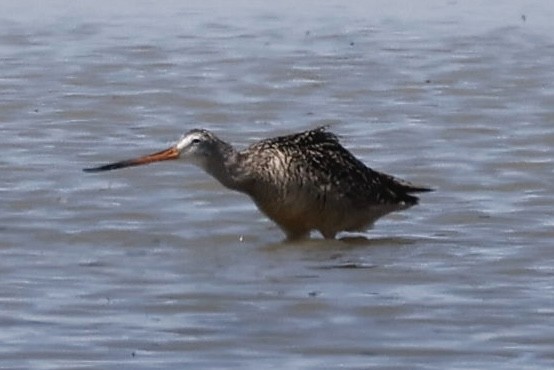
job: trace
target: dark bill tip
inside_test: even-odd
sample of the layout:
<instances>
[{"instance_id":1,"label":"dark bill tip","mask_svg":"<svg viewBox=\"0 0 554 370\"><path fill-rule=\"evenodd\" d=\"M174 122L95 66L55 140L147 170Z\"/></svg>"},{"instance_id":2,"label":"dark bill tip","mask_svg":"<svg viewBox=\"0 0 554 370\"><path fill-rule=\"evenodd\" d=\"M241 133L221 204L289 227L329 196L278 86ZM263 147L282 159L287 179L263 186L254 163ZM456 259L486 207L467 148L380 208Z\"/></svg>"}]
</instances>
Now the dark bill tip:
<instances>
[{"instance_id":1,"label":"dark bill tip","mask_svg":"<svg viewBox=\"0 0 554 370\"><path fill-rule=\"evenodd\" d=\"M84 172L91 173L107 171L119 169L136 165L138 165L138 163L134 163L133 161L122 161L120 162L112 163L96 167L86 168L83 169Z\"/></svg>"}]
</instances>

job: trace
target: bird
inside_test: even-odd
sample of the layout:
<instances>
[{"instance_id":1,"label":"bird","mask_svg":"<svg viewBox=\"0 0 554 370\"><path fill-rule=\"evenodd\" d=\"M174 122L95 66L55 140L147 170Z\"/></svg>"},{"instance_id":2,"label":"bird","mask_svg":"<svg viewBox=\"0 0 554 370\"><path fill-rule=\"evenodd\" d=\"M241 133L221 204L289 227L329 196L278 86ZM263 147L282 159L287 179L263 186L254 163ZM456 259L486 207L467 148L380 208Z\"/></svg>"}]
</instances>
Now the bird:
<instances>
[{"instance_id":1,"label":"bird","mask_svg":"<svg viewBox=\"0 0 554 370\"><path fill-rule=\"evenodd\" d=\"M404 210L418 204L419 198L412 194L433 191L430 187L418 186L368 167L341 144L338 136L324 126L305 131L261 140L240 151L207 129L193 129L184 134L175 144L164 150L143 156L83 169L86 172L100 172L170 160L180 160L200 167L225 187L248 195L260 211L279 226L286 236L286 240L291 241L310 237L312 231L318 231L326 239L335 239L339 232L362 232L372 227L378 219L392 212Z\"/></svg>"}]
</instances>

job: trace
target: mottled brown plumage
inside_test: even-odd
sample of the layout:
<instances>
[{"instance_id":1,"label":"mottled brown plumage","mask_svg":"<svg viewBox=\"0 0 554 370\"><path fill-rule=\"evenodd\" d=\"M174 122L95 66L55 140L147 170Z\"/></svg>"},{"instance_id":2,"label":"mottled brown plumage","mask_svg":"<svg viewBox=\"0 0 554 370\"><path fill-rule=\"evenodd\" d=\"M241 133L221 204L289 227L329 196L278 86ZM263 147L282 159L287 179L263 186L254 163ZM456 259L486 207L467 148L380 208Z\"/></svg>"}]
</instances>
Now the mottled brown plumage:
<instances>
[{"instance_id":1,"label":"mottled brown plumage","mask_svg":"<svg viewBox=\"0 0 554 370\"><path fill-rule=\"evenodd\" d=\"M430 191L429 187L419 187L371 169L356 158L340 144L337 136L322 127L300 133L263 140L241 151L236 150L207 130L195 129L184 135L176 145L164 151L136 159L123 161L84 170L88 172L103 171L149 163L162 160L183 158L201 167L226 187L249 195L261 211L280 226L290 240L307 236L311 230L317 230L326 238L334 238L339 231L359 231L367 229L379 218L391 212L408 208L418 203L418 198L411 193Z\"/></svg>"}]
</instances>

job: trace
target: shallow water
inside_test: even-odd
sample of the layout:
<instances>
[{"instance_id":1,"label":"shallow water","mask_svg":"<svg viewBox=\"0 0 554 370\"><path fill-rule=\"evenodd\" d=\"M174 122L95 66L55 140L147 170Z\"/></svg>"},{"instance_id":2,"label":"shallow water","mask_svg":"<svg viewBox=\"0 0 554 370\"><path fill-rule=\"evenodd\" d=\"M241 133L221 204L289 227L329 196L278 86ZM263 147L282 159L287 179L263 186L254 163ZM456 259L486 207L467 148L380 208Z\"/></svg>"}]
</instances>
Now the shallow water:
<instances>
[{"instance_id":1,"label":"shallow water","mask_svg":"<svg viewBox=\"0 0 554 370\"><path fill-rule=\"evenodd\" d=\"M551 369L554 365L554 202L553 197L554 107L554 6L547 1L503 3L501 7L469 1L400 2L393 6L386 1L264 4L249 0L225 6L209 1L182 4L178 1L148 2L49 2L48 9L28 0L0 4L0 125L2 144L0 194L0 368L21 369L343 368L432 369ZM421 205L383 219L360 240L328 242L318 238L295 244L282 244L283 233L256 210L247 197L224 189L198 169L174 162L99 174L84 174L81 168L163 149L188 129L204 126L242 148L258 139L294 132L328 123L351 151L373 168L438 189L422 196Z\"/></svg>"}]
</instances>

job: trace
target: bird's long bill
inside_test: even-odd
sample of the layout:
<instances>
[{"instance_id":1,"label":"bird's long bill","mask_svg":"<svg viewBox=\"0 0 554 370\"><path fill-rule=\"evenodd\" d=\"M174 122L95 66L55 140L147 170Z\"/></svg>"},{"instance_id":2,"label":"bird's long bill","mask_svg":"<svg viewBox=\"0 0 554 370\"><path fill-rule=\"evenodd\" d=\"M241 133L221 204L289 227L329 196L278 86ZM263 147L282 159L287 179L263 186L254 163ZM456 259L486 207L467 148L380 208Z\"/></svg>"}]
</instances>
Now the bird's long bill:
<instances>
[{"instance_id":1,"label":"bird's long bill","mask_svg":"<svg viewBox=\"0 0 554 370\"><path fill-rule=\"evenodd\" d=\"M176 147L171 147L165 150L137 158L111 163L104 165L96 167L82 169L86 172L95 172L108 171L127 167L143 165L155 162L163 161L168 160L173 160L178 158L180 153Z\"/></svg>"}]
</instances>

